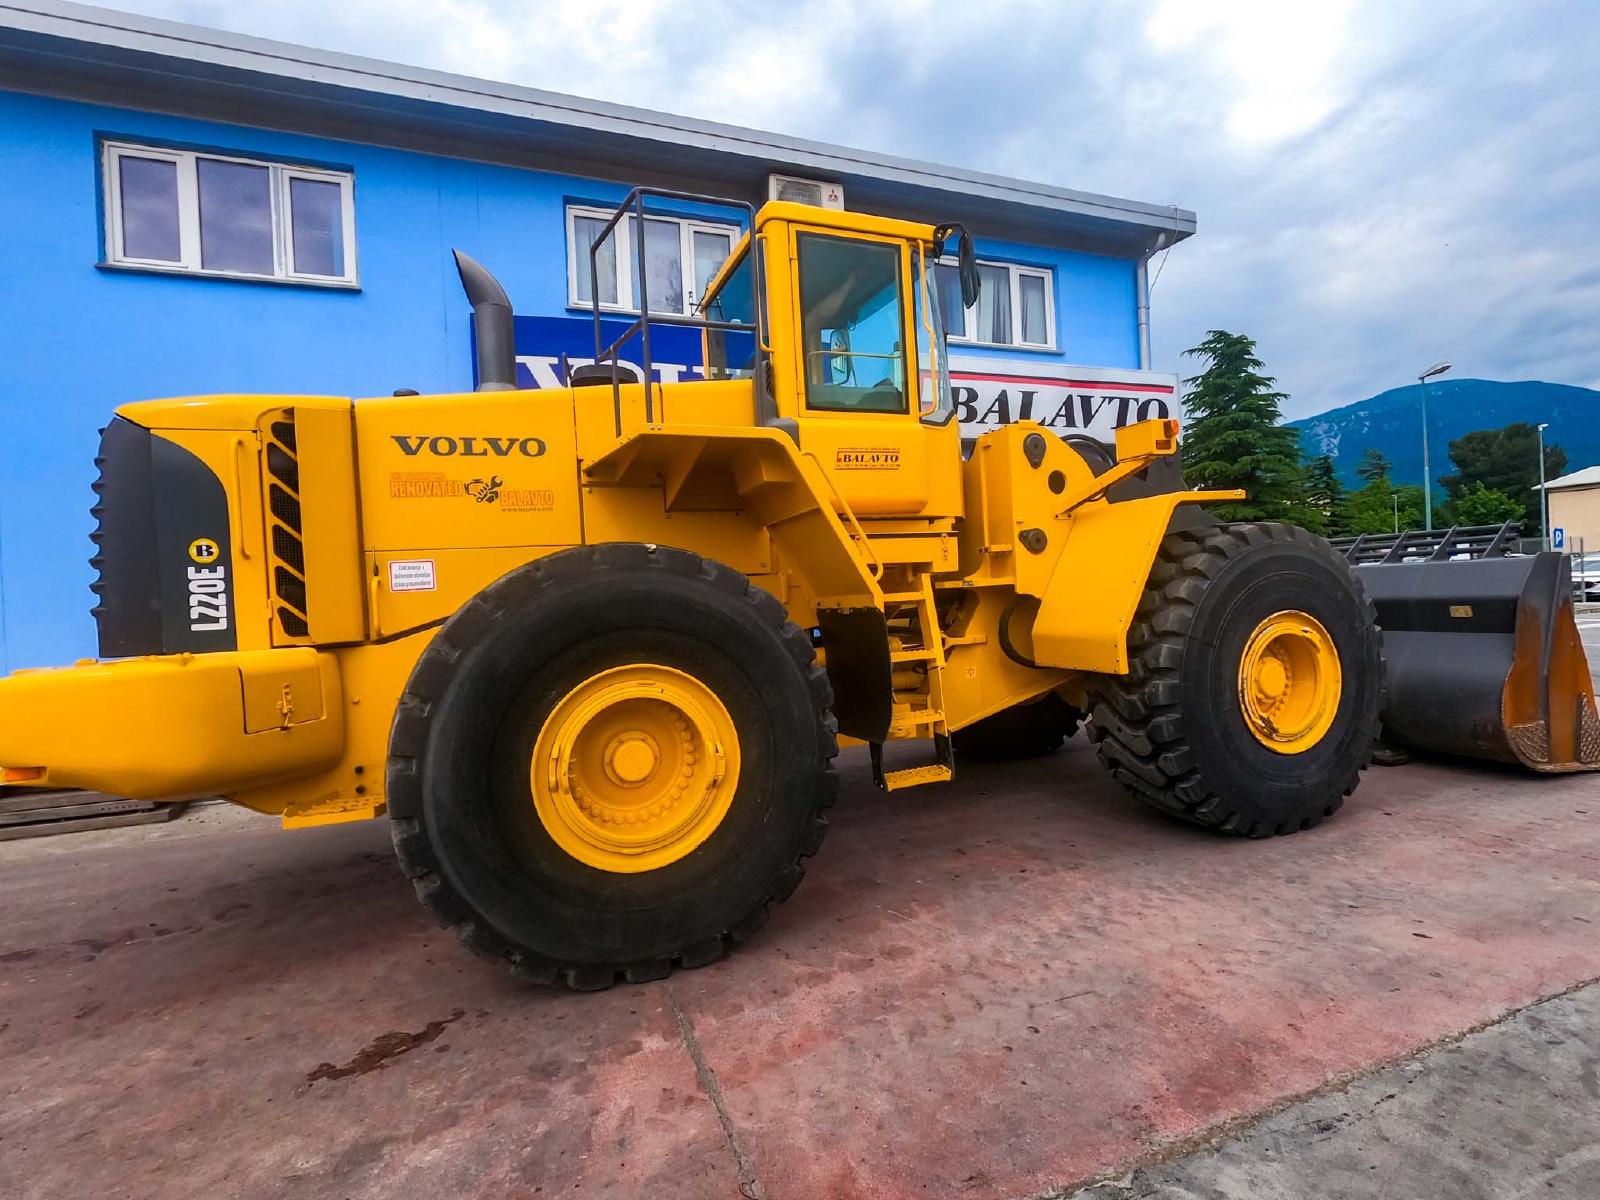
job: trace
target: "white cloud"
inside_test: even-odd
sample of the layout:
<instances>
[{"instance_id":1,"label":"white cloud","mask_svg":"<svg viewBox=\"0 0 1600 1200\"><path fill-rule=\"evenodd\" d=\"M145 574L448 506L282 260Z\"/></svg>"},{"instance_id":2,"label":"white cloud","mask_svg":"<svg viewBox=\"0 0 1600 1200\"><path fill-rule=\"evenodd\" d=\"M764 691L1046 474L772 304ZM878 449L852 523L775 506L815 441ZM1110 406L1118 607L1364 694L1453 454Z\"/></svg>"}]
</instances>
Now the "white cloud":
<instances>
[{"instance_id":1,"label":"white cloud","mask_svg":"<svg viewBox=\"0 0 1600 1200\"><path fill-rule=\"evenodd\" d=\"M1188 0L1162 0L1152 10L1145 28L1149 43L1180 70L1186 66L1180 59L1195 56L1207 60L1228 104L1226 131L1243 144L1264 147L1308 130L1328 116L1341 101L1346 81L1337 70L1354 4L1347 0L1320 0L1316 3L1285 3L1281 0L1246 0L1201 4Z\"/></svg>"}]
</instances>

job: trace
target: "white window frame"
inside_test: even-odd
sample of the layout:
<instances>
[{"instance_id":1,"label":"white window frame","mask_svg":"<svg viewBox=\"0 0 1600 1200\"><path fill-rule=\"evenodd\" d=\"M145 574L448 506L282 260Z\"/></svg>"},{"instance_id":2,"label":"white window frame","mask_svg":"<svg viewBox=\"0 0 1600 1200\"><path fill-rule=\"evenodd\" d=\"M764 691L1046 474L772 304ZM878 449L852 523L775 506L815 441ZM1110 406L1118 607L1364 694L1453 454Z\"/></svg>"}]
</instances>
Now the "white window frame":
<instances>
[{"instance_id":1,"label":"white window frame","mask_svg":"<svg viewBox=\"0 0 1600 1200\"><path fill-rule=\"evenodd\" d=\"M646 220L676 223L679 231L682 286L686 309L681 315L691 315L700 298L696 293L693 254L693 236L698 231L728 238L730 256L742 233L739 226L730 223L684 217L646 210ZM587 251L580 251L575 226L575 218L584 217L605 222L615 215L616 209L581 205L567 205L565 219L569 308L591 310L591 302L579 298L579 270L587 277L589 260ZM633 291L632 267L635 251L632 242L631 223L625 216L609 235L615 246L617 270L617 303L600 303L601 311L634 314L638 311Z\"/></svg>"},{"instance_id":2,"label":"white window frame","mask_svg":"<svg viewBox=\"0 0 1600 1200\"><path fill-rule=\"evenodd\" d=\"M268 280L323 287L359 287L352 173L239 155L186 150L106 140L102 145L103 206L105 217L105 264L176 274L241 279ZM274 270L270 273L207 268L202 265L198 165L202 159L268 168L272 216ZM121 195L121 162L126 157L171 161L176 167L180 260L141 259L124 252ZM295 179L338 184L340 191L345 274L337 277L295 270L290 212L290 186Z\"/></svg>"},{"instance_id":3,"label":"white window frame","mask_svg":"<svg viewBox=\"0 0 1600 1200\"><path fill-rule=\"evenodd\" d=\"M980 259L978 265L1007 271L1012 319L1013 340L1009 342L994 342L967 335L950 334L948 339L951 344L995 348L1054 352L1058 350L1055 308L1054 268L1031 266L1007 261ZM1044 282L1046 343L1021 341L1022 315L1020 280L1023 276L1038 278ZM977 309L975 305L964 310L964 328L974 330ZM956 259L946 256L939 261L942 266L959 267Z\"/></svg>"}]
</instances>

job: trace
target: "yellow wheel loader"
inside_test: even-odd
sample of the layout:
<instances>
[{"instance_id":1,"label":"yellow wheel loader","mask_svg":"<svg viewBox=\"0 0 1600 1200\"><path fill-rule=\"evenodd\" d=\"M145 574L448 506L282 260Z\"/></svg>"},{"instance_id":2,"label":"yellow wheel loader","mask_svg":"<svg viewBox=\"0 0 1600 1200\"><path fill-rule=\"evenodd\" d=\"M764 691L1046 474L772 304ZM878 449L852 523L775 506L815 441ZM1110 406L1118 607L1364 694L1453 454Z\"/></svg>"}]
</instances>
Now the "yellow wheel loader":
<instances>
[{"instance_id":1,"label":"yellow wheel loader","mask_svg":"<svg viewBox=\"0 0 1600 1200\"><path fill-rule=\"evenodd\" d=\"M507 297L484 268L457 255L475 318L477 392L364 398L229 395L128 404L104 431L96 486L99 659L0 681L0 758L8 783L90 788L161 801L217 794L298 827L386 815L401 864L428 910L478 952L533 980L593 989L705 963L750 934L795 887L826 829L840 735L867 745L875 782L892 791L949 780L958 760L1048 751L1085 718L1104 765L1140 799L1194 824L1250 837L1295 832L1328 818L1356 784L1377 732L1383 668L1373 610L1347 563L1320 539L1282 524L1218 524L1199 505L1239 493L1186 490L1176 465L1177 422L1155 419L1118 430L1114 455L1072 444L1027 421L986 433L963 458L933 264L954 253L967 303L979 286L970 238L960 229L775 202L745 213L747 231L692 319L651 314L640 264L641 314L607 345L597 307L595 364L572 368L566 389L516 390ZM702 329L705 380L657 383L650 366L650 329L674 320ZM719 200L637 190L611 221L646 219L646 200ZM642 375L621 359L637 338Z\"/></svg>"}]
</instances>

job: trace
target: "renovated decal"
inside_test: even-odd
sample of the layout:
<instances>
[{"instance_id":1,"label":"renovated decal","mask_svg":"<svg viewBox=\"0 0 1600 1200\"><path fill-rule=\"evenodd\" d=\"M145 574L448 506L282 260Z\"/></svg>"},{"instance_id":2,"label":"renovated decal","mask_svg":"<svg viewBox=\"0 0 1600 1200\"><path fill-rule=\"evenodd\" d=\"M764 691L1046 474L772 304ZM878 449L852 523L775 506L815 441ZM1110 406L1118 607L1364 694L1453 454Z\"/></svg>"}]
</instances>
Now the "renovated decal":
<instances>
[{"instance_id":1,"label":"renovated decal","mask_svg":"<svg viewBox=\"0 0 1600 1200\"><path fill-rule=\"evenodd\" d=\"M389 477L389 496L393 499L467 499L508 513L552 511L556 506L555 489L507 486L504 477L497 475L472 477L465 479L452 478L442 472L415 471L411 472L392 472Z\"/></svg>"}]
</instances>

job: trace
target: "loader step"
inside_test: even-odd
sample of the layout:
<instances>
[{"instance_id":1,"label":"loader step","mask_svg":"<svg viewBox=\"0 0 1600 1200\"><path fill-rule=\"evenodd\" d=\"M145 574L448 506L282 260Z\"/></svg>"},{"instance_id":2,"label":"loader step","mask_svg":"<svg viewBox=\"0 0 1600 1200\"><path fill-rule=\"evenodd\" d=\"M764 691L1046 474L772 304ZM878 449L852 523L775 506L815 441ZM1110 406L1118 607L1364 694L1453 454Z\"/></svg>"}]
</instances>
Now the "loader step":
<instances>
[{"instance_id":1,"label":"loader step","mask_svg":"<svg viewBox=\"0 0 1600 1200\"><path fill-rule=\"evenodd\" d=\"M890 791L931 783L943 782L951 779L953 775L951 767L940 762L921 766L885 772L883 778L883 786Z\"/></svg>"},{"instance_id":2,"label":"loader step","mask_svg":"<svg viewBox=\"0 0 1600 1200\"><path fill-rule=\"evenodd\" d=\"M896 726L916 726L941 724L945 719L942 710L921 709L895 710L890 723Z\"/></svg>"}]
</instances>

